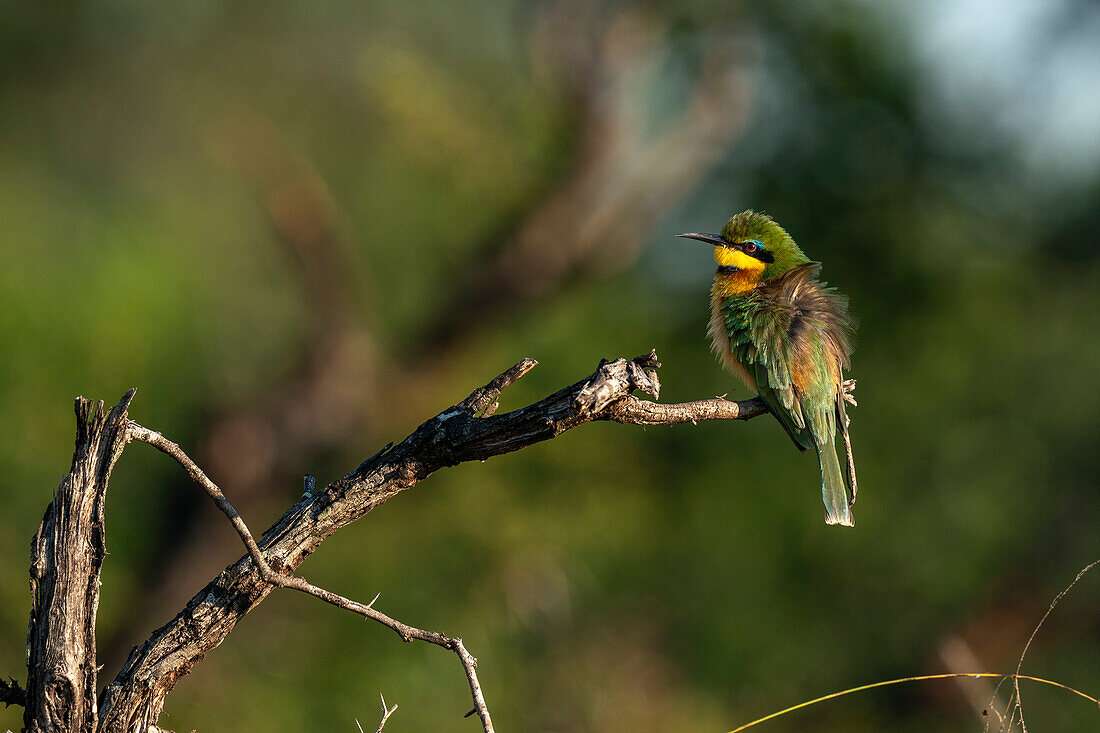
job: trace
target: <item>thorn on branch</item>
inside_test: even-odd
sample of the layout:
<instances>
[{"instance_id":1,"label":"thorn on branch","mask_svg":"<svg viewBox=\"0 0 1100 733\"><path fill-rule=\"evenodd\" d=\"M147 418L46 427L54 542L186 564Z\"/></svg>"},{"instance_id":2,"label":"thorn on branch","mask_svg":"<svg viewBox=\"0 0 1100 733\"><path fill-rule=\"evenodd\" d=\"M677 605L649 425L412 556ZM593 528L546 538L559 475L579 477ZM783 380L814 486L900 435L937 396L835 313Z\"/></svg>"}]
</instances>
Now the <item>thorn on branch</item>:
<instances>
[{"instance_id":1,"label":"thorn on branch","mask_svg":"<svg viewBox=\"0 0 1100 733\"><path fill-rule=\"evenodd\" d=\"M398 706L397 704L391 707L387 706L384 696L380 692L380 697L382 705L382 710L383 714L375 733L382 733L384 727L389 718L396 710ZM361 725L359 728L362 731ZM358 726L358 721L356 721Z\"/></svg>"}]
</instances>

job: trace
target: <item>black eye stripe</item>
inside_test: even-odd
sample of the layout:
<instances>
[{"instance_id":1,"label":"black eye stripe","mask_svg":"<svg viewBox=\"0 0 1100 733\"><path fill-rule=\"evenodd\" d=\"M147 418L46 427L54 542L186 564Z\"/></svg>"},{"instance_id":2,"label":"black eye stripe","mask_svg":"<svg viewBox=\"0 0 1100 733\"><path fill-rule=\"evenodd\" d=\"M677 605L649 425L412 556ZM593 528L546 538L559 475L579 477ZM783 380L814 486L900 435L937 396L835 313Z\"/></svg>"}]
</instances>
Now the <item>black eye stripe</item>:
<instances>
[{"instance_id":1,"label":"black eye stripe","mask_svg":"<svg viewBox=\"0 0 1100 733\"><path fill-rule=\"evenodd\" d=\"M756 242L747 241L736 243L730 246L736 249L743 252L747 255L767 264L773 263L775 260L774 255L765 248L759 245ZM746 246L751 244L756 245L755 251L747 251Z\"/></svg>"}]
</instances>

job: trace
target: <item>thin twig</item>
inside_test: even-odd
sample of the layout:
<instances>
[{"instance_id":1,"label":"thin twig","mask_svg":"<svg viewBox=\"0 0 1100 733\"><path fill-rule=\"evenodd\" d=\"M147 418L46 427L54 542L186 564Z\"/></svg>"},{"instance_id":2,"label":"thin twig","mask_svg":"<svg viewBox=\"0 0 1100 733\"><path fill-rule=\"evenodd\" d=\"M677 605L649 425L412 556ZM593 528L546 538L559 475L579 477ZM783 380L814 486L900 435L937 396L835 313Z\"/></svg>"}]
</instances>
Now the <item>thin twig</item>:
<instances>
[{"instance_id":1,"label":"thin twig","mask_svg":"<svg viewBox=\"0 0 1100 733\"><path fill-rule=\"evenodd\" d=\"M390 716L395 712L398 707L397 703L391 707L388 707L385 701L384 696L380 693L383 714L375 733L382 733L383 730ZM361 726L359 731L362 731Z\"/></svg>"},{"instance_id":2,"label":"thin twig","mask_svg":"<svg viewBox=\"0 0 1100 733\"><path fill-rule=\"evenodd\" d=\"M176 460L213 501L216 505L227 517L242 540L254 562L265 576L273 574L246 524L218 486L211 481L202 470L186 454L179 445L169 440L160 433L146 428L130 419L127 424L128 432L130 438L149 444Z\"/></svg>"},{"instance_id":3,"label":"thin twig","mask_svg":"<svg viewBox=\"0 0 1100 733\"><path fill-rule=\"evenodd\" d=\"M1013 717L1018 712L1021 726L1023 733L1027 733L1027 727L1023 717L1022 700L1018 681L1021 677L1020 673L1024 659L1033 641L1047 619L1061 600L1081 579L1087 572L1100 563L1100 560L1095 560L1080 571L1071 583L1056 596L1032 632L1020 655L1013 680L1016 700L1012 712ZM1009 724L1011 725L1012 717L1010 717Z\"/></svg>"},{"instance_id":4,"label":"thin twig","mask_svg":"<svg viewBox=\"0 0 1100 733\"><path fill-rule=\"evenodd\" d=\"M265 582L278 587L297 590L386 626L396 632L405 642L420 640L454 651L460 660L467 677L475 707L482 722L485 733L493 733L493 727L476 672L477 661L464 647L460 638L451 638L438 632L424 630L402 623L373 608L374 600L365 605L311 584L303 577L278 573L272 569L243 519L222 492L178 445L157 432L148 429L130 419L126 424L131 438L151 445L176 460L196 483L202 488L233 525ZM481 390L487 395L493 393L493 385L504 384L496 389L496 393L534 366L521 363ZM527 367L520 373L509 381L504 379L522 366Z\"/></svg>"}]
</instances>

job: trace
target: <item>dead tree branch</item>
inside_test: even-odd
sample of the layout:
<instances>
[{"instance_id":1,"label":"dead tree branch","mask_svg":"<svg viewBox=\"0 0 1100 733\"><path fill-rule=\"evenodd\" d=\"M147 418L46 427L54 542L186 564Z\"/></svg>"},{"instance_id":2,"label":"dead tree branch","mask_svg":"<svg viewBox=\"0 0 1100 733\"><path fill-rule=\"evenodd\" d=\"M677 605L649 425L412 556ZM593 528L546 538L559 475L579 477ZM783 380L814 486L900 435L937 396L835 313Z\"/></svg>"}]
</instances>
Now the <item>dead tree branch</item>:
<instances>
[{"instance_id":1,"label":"dead tree branch","mask_svg":"<svg viewBox=\"0 0 1100 733\"><path fill-rule=\"evenodd\" d=\"M230 634L238 621L277 587L293 588L388 626L406 641L422 640L453 651L461 660L484 731L492 733L492 724L476 672L476 662L460 639L406 625L373 608L312 585L293 572L326 538L439 469L519 450L596 419L649 426L717 419L748 419L768 412L760 399L730 403L720 398L676 405L660 405L633 397L633 391L659 393L655 352L642 357L602 362L593 374L524 408L495 416L499 395L536 365L526 358L455 405L429 419L397 445L379 451L348 474L319 490L308 491L257 541L225 495L175 443L125 417L133 389L106 415L82 399L77 401L78 437L72 471L59 489L36 536L32 556L33 609L31 619L26 724L31 731L143 731L155 728L166 697L181 677ZM96 671L94 625L100 567L104 552L103 503L109 472L130 439L149 443L176 459L227 516L249 551L193 597L179 614L133 651L123 668L93 707Z\"/></svg>"},{"instance_id":2,"label":"dead tree branch","mask_svg":"<svg viewBox=\"0 0 1100 733\"><path fill-rule=\"evenodd\" d=\"M490 414L501 392L535 366L534 360L524 359L456 405L431 418L393 448L374 455L345 476L305 496L270 528L251 551L203 588L177 616L132 652L122 671L104 692L99 709L103 730L128 731L155 725L169 691L207 652L221 644L241 618L277 586L292 587L386 624L406 639L419 639L451 649L462 659L484 727L492 730L474 671L474 662L459 640L404 625L371 608L320 589L290 575L327 537L442 468L511 452L554 437L595 419L646 425L670 424L713 419L749 419L768 411L759 398L734 404L721 399L655 407L632 396L632 391L658 392L655 353L632 360L621 359L602 363L593 374L526 407L500 415Z\"/></svg>"},{"instance_id":3,"label":"dead tree branch","mask_svg":"<svg viewBox=\"0 0 1100 733\"><path fill-rule=\"evenodd\" d=\"M28 677L25 698L24 724L27 732L95 730L97 676L95 622L99 599L100 573L105 552L104 502L110 474L127 441L126 410L136 391L132 389L106 414L103 402L93 403L81 397L76 399L77 437L70 473L59 486L32 541L30 575L32 603L28 631Z\"/></svg>"}]
</instances>

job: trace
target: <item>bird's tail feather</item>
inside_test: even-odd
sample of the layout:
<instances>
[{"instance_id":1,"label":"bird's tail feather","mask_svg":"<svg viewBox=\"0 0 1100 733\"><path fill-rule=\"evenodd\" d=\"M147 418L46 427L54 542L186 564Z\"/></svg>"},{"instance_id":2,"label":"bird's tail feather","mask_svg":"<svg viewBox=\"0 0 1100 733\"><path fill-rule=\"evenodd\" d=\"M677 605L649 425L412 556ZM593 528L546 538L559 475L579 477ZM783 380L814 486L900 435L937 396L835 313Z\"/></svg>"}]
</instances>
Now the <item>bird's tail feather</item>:
<instances>
[{"instance_id":1,"label":"bird's tail feather","mask_svg":"<svg viewBox=\"0 0 1100 733\"><path fill-rule=\"evenodd\" d=\"M850 510L849 498L846 488L846 484L835 449L834 440L831 436L829 440L825 445L818 445L817 449L822 477L822 495L826 510L826 523L847 526L854 526L854 519Z\"/></svg>"}]
</instances>

